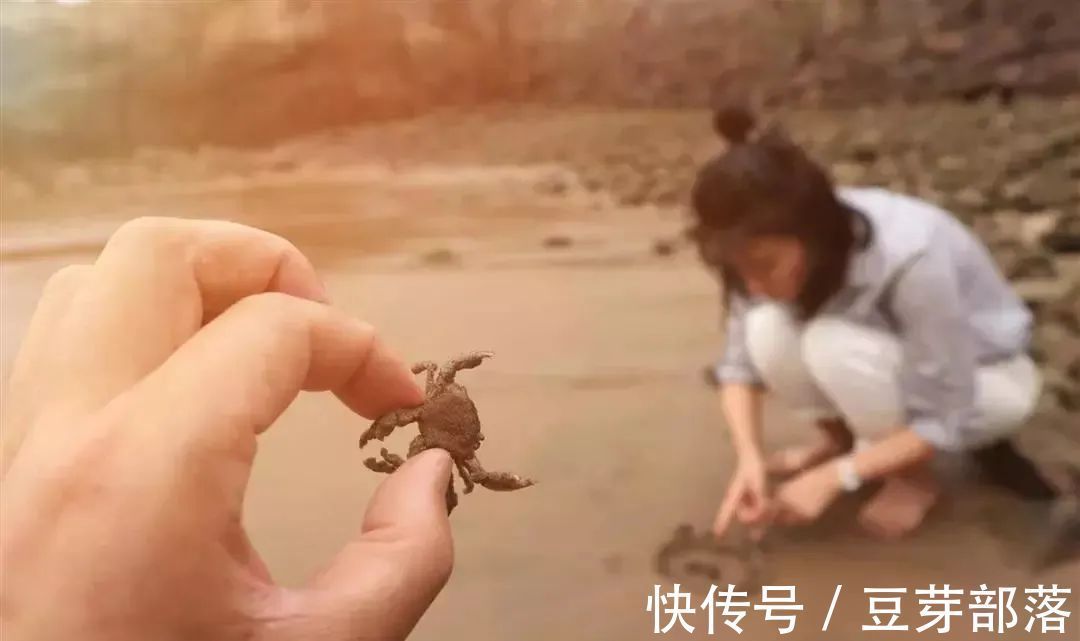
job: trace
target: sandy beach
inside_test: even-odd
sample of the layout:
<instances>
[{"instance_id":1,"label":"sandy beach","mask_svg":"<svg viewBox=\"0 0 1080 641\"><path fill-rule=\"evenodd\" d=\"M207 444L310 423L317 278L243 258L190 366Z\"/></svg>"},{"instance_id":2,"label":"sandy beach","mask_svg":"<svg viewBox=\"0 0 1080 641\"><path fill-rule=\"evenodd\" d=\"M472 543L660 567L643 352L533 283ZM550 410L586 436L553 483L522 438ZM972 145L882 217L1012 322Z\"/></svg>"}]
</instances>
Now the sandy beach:
<instances>
[{"instance_id":1,"label":"sandy beach","mask_svg":"<svg viewBox=\"0 0 1080 641\"><path fill-rule=\"evenodd\" d=\"M125 220L146 214L225 218L259 226L286 236L308 254L324 276L335 304L369 321L409 360L442 360L463 351L487 349L497 356L462 378L478 405L487 439L479 453L486 467L536 477L537 486L510 495L477 490L452 514L457 562L453 578L411 638L419 640L483 639L531 641L652 637L653 617L645 608L655 584L670 592L673 580L655 573L654 556L680 523L708 526L731 470L732 456L712 390L703 383L700 369L720 352L718 289L688 248L674 242L670 256L656 250L656 242L678 238L684 222L677 207L621 204L610 192L580 188L572 163L542 162L342 164L346 150L311 143L306 165L254 175L227 171L168 184L131 181L7 202L2 229L0 355L5 380L41 287L50 274L65 263L90 261L108 234ZM924 622L913 590L945 584L964 589L1058 585L1080 588L1080 563L1033 575L1024 568L1025 553L1042 526L1039 514L994 491L966 487L964 481L916 537L893 544L877 543L859 532L843 508L819 528L779 533L766 554L767 585L794 585L803 610L790 639L854 638L870 620L864 588L907 588L902 620L911 630L880 634L907 639ZM247 527L278 581L296 585L325 562L359 525L366 499L381 478L363 468L356 440L368 422L352 415L329 394L302 396L262 439L246 508ZM1033 423L1023 442L1050 464L1080 463L1080 434ZM778 447L807 435L809 430L778 409L770 412L767 442ZM776 626L752 610L745 620L746 638L775 638ZM676 626L666 637L706 637L707 617L701 609L686 619L697 627L692 635ZM1020 623L1003 638L1028 638L1022 593L1016 598ZM946 638L973 638L967 611ZM821 628L837 585L844 586L827 633ZM412 434L405 430L388 440L390 450L403 453ZM708 585L691 585L695 608L707 594ZM717 628L716 636L735 636L728 628Z\"/></svg>"}]
</instances>

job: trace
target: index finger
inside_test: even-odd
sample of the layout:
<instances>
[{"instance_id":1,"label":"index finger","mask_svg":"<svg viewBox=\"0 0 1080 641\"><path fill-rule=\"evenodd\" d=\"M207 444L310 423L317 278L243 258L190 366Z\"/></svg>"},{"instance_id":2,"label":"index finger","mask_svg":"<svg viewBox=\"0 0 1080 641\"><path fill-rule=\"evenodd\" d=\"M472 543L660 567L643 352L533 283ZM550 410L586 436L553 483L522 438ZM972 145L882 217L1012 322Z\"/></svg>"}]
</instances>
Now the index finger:
<instances>
[{"instance_id":1,"label":"index finger","mask_svg":"<svg viewBox=\"0 0 1080 641\"><path fill-rule=\"evenodd\" d=\"M236 519L256 452L256 437L273 424L302 390L331 390L354 411L371 419L390 410L422 403L423 393L409 368L378 339L373 327L330 306L278 294L264 294L243 300L202 329L159 368L133 388L123 399L135 405L139 424L153 427L148 430L132 429L125 432L141 444L127 449L149 477L158 478L167 498L148 494L147 500L203 505L201 512L212 528L223 528ZM224 500L206 500L208 490ZM188 472L177 475L178 462Z\"/></svg>"},{"instance_id":2,"label":"index finger","mask_svg":"<svg viewBox=\"0 0 1080 641\"><path fill-rule=\"evenodd\" d=\"M265 231L231 222L161 218L143 218L127 223L112 236L92 268L91 274L72 303L69 315L79 320L66 328L79 337L67 358L69 366L61 382L73 383L62 392L95 403L102 403L158 367L203 325L242 298L265 292L278 292L305 299L326 301L326 291L309 260L287 240ZM122 346L124 358L117 358L117 348Z\"/></svg>"},{"instance_id":3,"label":"index finger","mask_svg":"<svg viewBox=\"0 0 1080 641\"><path fill-rule=\"evenodd\" d=\"M277 294L263 294L246 299L204 327L135 390L143 398L160 425L179 423L178 430L206 435L183 438L184 442L215 441L253 438L272 424L302 390L334 392L351 410L367 418L376 418L393 409L418 405L423 401L423 393L409 367L380 340L372 326L333 307ZM205 384L209 377L217 377L213 385Z\"/></svg>"},{"instance_id":4,"label":"index finger","mask_svg":"<svg viewBox=\"0 0 1080 641\"><path fill-rule=\"evenodd\" d=\"M714 536L722 537L727 531L731 523L739 497L738 493L728 493L725 497L720 510L714 522L713 529Z\"/></svg>"}]
</instances>

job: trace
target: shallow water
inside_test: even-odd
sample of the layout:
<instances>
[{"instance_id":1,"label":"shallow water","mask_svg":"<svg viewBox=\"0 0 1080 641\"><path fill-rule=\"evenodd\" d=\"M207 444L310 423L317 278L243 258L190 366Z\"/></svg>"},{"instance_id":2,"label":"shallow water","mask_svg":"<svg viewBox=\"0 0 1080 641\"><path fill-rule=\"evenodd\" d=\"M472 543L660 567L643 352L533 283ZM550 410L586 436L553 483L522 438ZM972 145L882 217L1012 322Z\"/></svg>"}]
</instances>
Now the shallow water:
<instances>
[{"instance_id":1,"label":"shallow water","mask_svg":"<svg viewBox=\"0 0 1080 641\"><path fill-rule=\"evenodd\" d=\"M261 226L289 237L314 258L337 305L372 322L410 360L445 358L460 351L489 348L497 356L463 377L479 407L487 439L479 455L488 468L537 477L539 485L511 495L477 490L453 514L457 559L453 579L415 632L413 639L622 639L649 636L654 621L644 606L656 583L670 591L672 581L653 572L653 556L681 522L708 525L730 470L731 456L712 395L700 380L699 368L719 350L715 287L686 251L662 258L651 253L653 240L678 233L678 217L653 210L615 210L600 197L540 197L535 186L549 169L433 170L409 173L363 172L210 183L194 187L108 193L40 204L3 222L1 358L5 378L43 282L61 264L87 260L120 221L147 213L227 218ZM870 622L864 588L908 588L902 621L911 631L878 634L904 638L925 622L913 591L934 584L965 588L1030 587L1055 581L1078 588L1080 567L1074 564L1037 577L1022 569L1025 540L1040 527L1007 501L984 492L965 495L942 507L924 531L909 541L888 545L869 541L840 514L823 528L780 536L766 556L767 584L797 586L797 601L805 606L791 639L854 638ZM301 397L262 439L245 512L250 534L280 582L299 583L334 553L359 526L364 503L380 478L364 469L354 443L367 422L352 416L328 394ZM784 444L807 432L778 411L770 417L769 443ZM752 610L745 621L748 638L773 638L776 627ZM964 616L953 620L954 638L971 638L971 620L963 597ZM675 638L706 636L706 615L700 610L686 619L697 626L695 634L669 632ZM844 585L828 633L821 627L836 585ZM403 453L410 436L402 432L390 438L389 449ZM544 248L545 237L570 237L569 247ZM992 522L1011 518L1021 522L1007 535ZM1016 602L1022 619L1013 636L1025 636L1021 595ZM693 606L698 606L708 590L694 585Z\"/></svg>"}]
</instances>

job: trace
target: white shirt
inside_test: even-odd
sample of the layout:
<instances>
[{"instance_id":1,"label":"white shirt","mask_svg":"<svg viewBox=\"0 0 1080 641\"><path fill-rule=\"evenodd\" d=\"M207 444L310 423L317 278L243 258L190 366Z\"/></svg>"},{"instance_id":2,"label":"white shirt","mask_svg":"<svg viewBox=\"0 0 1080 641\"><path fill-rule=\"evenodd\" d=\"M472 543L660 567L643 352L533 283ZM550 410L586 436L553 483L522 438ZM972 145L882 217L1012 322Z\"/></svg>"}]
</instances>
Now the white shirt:
<instances>
[{"instance_id":1,"label":"white shirt","mask_svg":"<svg viewBox=\"0 0 1080 641\"><path fill-rule=\"evenodd\" d=\"M1030 311L1012 289L984 245L969 229L947 212L926 201L876 188L844 188L837 191L838 197L867 216L873 231L870 245L853 256L844 286L825 304L818 315L831 315L893 333L903 346L904 360L900 384L910 428L943 450L962 448L974 426L975 372L979 365L1009 358L1028 350L1033 319ZM725 351L716 371L721 381L762 382L746 350L743 321L746 308L756 302L732 295L732 308L729 313Z\"/></svg>"}]
</instances>

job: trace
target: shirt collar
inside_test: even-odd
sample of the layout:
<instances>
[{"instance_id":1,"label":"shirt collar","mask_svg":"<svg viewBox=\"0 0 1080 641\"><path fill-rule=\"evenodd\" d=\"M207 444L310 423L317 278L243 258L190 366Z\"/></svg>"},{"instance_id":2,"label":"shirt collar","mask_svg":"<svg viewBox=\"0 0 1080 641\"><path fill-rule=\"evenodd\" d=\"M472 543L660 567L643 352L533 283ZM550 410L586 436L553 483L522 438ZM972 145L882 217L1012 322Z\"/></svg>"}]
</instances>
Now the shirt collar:
<instances>
[{"instance_id":1,"label":"shirt collar","mask_svg":"<svg viewBox=\"0 0 1080 641\"><path fill-rule=\"evenodd\" d=\"M884 268L884 258L878 250L874 242L852 254L849 264L846 285L858 289L863 289L869 287L883 276Z\"/></svg>"},{"instance_id":2,"label":"shirt collar","mask_svg":"<svg viewBox=\"0 0 1080 641\"><path fill-rule=\"evenodd\" d=\"M858 216L865 227L864 233L870 233L869 241L854 251L850 257L846 281L846 285L858 289L863 289L869 287L883 278L885 270L885 258L882 253L878 237L872 220L867 215L860 212Z\"/></svg>"}]
</instances>

